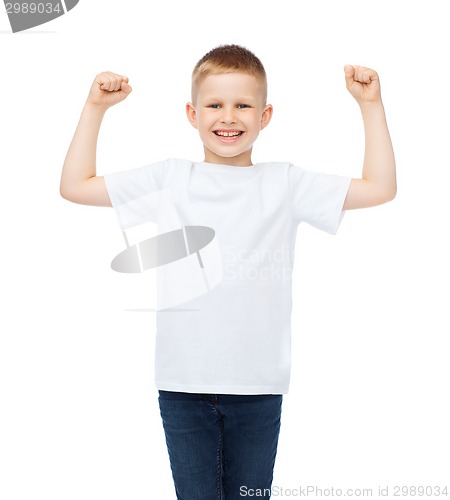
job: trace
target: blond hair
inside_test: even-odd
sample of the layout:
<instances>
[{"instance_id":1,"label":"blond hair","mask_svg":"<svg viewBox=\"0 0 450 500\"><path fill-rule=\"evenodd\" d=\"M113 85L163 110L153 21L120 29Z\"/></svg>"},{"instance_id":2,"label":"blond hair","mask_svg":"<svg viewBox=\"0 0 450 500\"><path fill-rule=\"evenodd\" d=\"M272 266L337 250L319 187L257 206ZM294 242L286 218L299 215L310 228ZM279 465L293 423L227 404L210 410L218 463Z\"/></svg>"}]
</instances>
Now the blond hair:
<instances>
[{"instance_id":1,"label":"blond hair","mask_svg":"<svg viewBox=\"0 0 450 500\"><path fill-rule=\"evenodd\" d=\"M195 102L195 98L198 87L203 80L209 75L238 72L248 74L254 76L259 82L263 88L264 102L266 104L267 94L267 81L265 69L260 60L250 50L238 45L221 45L206 53L197 63L192 74L192 87L191 91L192 97L192 101Z\"/></svg>"}]
</instances>

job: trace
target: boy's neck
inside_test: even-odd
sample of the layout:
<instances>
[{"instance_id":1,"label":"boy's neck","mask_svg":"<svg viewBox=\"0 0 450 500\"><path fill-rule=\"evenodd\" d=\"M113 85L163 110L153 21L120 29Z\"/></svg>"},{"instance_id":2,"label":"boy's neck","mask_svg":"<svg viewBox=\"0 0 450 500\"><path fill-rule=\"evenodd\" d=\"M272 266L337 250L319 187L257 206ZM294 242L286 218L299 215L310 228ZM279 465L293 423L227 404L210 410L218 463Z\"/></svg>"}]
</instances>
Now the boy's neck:
<instances>
[{"instance_id":1,"label":"boy's neck","mask_svg":"<svg viewBox=\"0 0 450 500\"><path fill-rule=\"evenodd\" d=\"M205 157L204 162L214 164L222 164L239 167L245 167L253 165L251 158L251 151L248 151L234 157L223 157L215 154L211 151L205 148Z\"/></svg>"}]
</instances>

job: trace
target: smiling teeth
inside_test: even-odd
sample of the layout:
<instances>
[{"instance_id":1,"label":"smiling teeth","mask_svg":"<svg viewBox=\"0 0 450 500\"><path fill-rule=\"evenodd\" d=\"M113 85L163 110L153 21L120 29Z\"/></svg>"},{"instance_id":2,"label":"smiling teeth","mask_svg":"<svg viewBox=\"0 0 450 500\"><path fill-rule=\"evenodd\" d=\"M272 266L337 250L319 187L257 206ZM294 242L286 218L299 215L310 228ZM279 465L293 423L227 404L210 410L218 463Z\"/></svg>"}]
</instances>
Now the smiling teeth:
<instances>
[{"instance_id":1,"label":"smiling teeth","mask_svg":"<svg viewBox=\"0 0 450 500\"><path fill-rule=\"evenodd\" d=\"M239 131L232 132L216 131L215 133L218 135L226 137L232 137L236 136L241 135L241 132Z\"/></svg>"}]
</instances>

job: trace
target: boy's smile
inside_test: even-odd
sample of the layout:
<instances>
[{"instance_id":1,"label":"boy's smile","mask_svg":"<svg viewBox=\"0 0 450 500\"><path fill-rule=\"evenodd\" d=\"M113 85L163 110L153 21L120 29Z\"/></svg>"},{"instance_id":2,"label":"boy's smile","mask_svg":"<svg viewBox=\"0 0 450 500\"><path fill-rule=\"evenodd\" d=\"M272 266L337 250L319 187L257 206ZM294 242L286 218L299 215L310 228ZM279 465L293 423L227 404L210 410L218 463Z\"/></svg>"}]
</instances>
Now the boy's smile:
<instances>
[{"instance_id":1,"label":"boy's smile","mask_svg":"<svg viewBox=\"0 0 450 500\"><path fill-rule=\"evenodd\" d=\"M227 143L231 143L236 142L243 133L243 131L235 130L229 130L223 129L225 130L215 130L214 132L219 138L222 142Z\"/></svg>"},{"instance_id":2,"label":"boy's smile","mask_svg":"<svg viewBox=\"0 0 450 500\"><path fill-rule=\"evenodd\" d=\"M252 166L251 157L252 147L260 132L270 121L272 114L272 106L264 104L263 97L263 90L260 83L254 76L242 73L210 74L200 83L194 104L189 102L186 107L188 119L197 130L204 145L205 157L205 162L227 164L235 166Z\"/></svg>"}]
</instances>

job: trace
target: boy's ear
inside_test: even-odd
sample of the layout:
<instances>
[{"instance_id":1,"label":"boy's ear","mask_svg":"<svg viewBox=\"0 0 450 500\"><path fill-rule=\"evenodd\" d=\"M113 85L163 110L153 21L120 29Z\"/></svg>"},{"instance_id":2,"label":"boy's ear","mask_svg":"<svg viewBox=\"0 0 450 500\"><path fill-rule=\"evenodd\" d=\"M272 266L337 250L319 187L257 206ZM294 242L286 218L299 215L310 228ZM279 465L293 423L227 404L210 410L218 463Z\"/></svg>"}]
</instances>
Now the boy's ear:
<instances>
[{"instance_id":1,"label":"boy's ear","mask_svg":"<svg viewBox=\"0 0 450 500\"><path fill-rule=\"evenodd\" d=\"M188 102L186 105L186 114L188 119L192 126L194 126L196 128L197 128L197 124L196 113L194 106L191 102Z\"/></svg>"},{"instance_id":2,"label":"boy's ear","mask_svg":"<svg viewBox=\"0 0 450 500\"><path fill-rule=\"evenodd\" d=\"M261 119L261 130L265 128L269 123L272 117L273 113L273 107L271 104L267 104L264 108Z\"/></svg>"}]
</instances>

